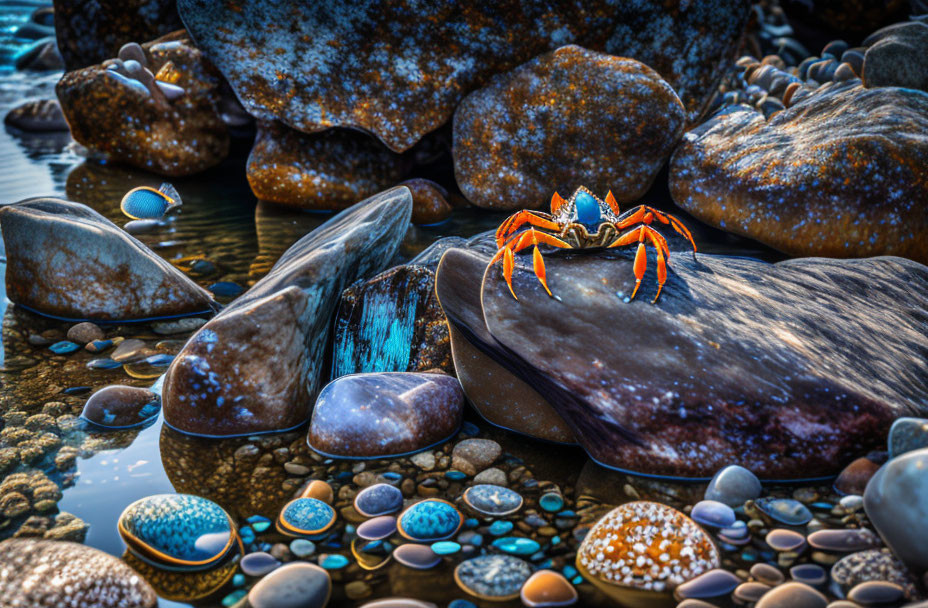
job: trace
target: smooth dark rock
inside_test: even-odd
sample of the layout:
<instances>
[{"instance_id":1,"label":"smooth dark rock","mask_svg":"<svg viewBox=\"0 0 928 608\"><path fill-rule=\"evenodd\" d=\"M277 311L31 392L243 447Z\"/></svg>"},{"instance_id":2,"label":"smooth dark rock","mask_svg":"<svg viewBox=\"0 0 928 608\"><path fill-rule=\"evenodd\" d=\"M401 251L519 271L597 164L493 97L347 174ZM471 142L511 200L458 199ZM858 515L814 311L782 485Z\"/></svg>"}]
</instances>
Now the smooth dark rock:
<instances>
[{"instance_id":1,"label":"smooth dark rock","mask_svg":"<svg viewBox=\"0 0 928 608\"><path fill-rule=\"evenodd\" d=\"M869 47L865 54L862 73L864 87L902 87L928 91L928 24L916 21L895 24L879 30L868 37L863 44Z\"/></svg>"},{"instance_id":2,"label":"smooth dark rock","mask_svg":"<svg viewBox=\"0 0 928 608\"><path fill-rule=\"evenodd\" d=\"M750 572L752 578L761 583L771 586L775 586L783 582L785 578L783 573L777 567L764 563L756 563L751 567Z\"/></svg>"},{"instance_id":3,"label":"smooth dark rock","mask_svg":"<svg viewBox=\"0 0 928 608\"><path fill-rule=\"evenodd\" d=\"M843 469L836 480L834 486L837 491L847 495L863 495L869 481L880 467L880 464L866 457L862 457L856 459Z\"/></svg>"},{"instance_id":4,"label":"smooth dark rock","mask_svg":"<svg viewBox=\"0 0 928 608\"><path fill-rule=\"evenodd\" d=\"M888 440L889 456L893 458L914 450L928 447L928 419L922 418L907 418L896 419L889 432Z\"/></svg>"},{"instance_id":5,"label":"smooth dark rock","mask_svg":"<svg viewBox=\"0 0 928 608\"><path fill-rule=\"evenodd\" d=\"M883 606L889 604L895 604L904 598L904 589L900 586L890 582L882 581L867 581L854 586L848 593L848 599L863 606Z\"/></svg>"},{"instance_id":6,"label":"smooth dark rock","mask_svg":"<svg viewBox=\"0 0 928 608\"><path fill-rule=\"evenodd\" d=\"M112 385L99 390L88 399L81 413L81 417L103 427L112 428L128 428L144 424L158 415L161 407L161 399L157 394L147 389L128 386Z\"/></svg>"},{"instance_id":7,"label":"smooth dark rock","mask_svg":"<svg viewBox=\"0 0 928 608\"><path fill-rule=\"evenodd\" d=\"M692 509L689 516L698 523L719 528L726 528L732 525L736 520L736 516L732 508L725 504L717 501L709 500L704 500L695 504Z\"/></svg>"},{"instance_id":8,"label":"smooth dark rock","mask_svg":"<svg viewBox=\"0 0 928 608\"><path fill-rule=\"evenodd\" d=\"M316 402L307 440L310 447L325 455L346 458L380 458L420 451L449 438L460 426L463 411L464 397L457 379L443 374L412 373L396 372L349 375L336 379L324 388Z\"/></svg>"},{"instance_id":9,"label":"smooth dark rock","mask_svg":"<svg viewBox=\"0 0 928 608\"><path fill-rule=\"evenodd\" d=\"M813 563L803 563L790 568L789 572L792 580L809 586L820 587L826 583L828 579L828 573L823 567Z\"/></svg>"},{"instance_id":10,"label":"smooth dark rock","mask_svg":"<svg viewBox=\"0 0 928 608\"><path fill-rule=\"evenodd\" d=\"M615 250L607 252L553 252L545 255L548 283L556 297L548 296L526 264L528 256L519 256L513 281L520 300L514 300L503 279L501 265L488 270L482 291L483 319L471 312L466 320L444 308L452 323L464 325L496 359L506 359L523 380L541 392L572 428L584 448L597 462L620 469L674 476L708 477L726 463L739 462L765 479L787 479L832 475L852 456L880 446L894 418L923 411L928 387L928 363L915 352L928 346L928 338L921 329L928 302L928 267L900 258L849 260L799 259L772 264L744 258L701 255L695 263L690 254L670 253L671 272L657 305L651 305L655 276L648 272L637 300L625 302L634 284L631 251ZM439 269L438 294L444 305L442 266L463 265L468 258L451 249ZM865 297L853 297L863 286L872 286ZM459 278L459 290L476 289ZM642 345L630 358L628 345Z\"/></svg>"},{"instance_id":11,"label":"smooth dark rock","mask_svg":"<svg viewBox=\"0 0 928 608\"><path fill-rule=\"evenodd\" d=\"M64 69L63 60L58 50L54 35L46 38L41 38L32 43L31 45L17 54L15 58L15 66L17 70L38 71L56 71Z\"/></svg>"},{"instance_id":12,"label":"smooth dark rock","mask_svg":"<svg viewBox=\"0 0 928 608\"><path fill-rule=\"evenodd\" d=\"M655 69L676 89L693 119L701 113L737 44L748 17L749 5L737 0L713 0L695 4L680 1L646 0L630 3L589 2L582 5L553 0L526 5L512 0L463 4L444 1L413 10L399 0L340 1L323 5L284 0L255 4L241 0L219 3L206 0L180 0L177 8L192 36L224 73L249 113L262 120L276 119L303 132L317 132L332 127L352 127L373 133L395 151L403 151L446 122L464 95L485 83L491 75L507 70L549 50L572 43L641 61Z\"/></svg>"},{"instance_id":13,"label":"smooth dark rock","mask_svg":"<svg viewBox=\"0 0 928 608\"><path fill-rule=\"evenodd\" d=\"M151 586L139 575L119 559L92 547L70 542L16 538L0 542L0 600L6 606L38 608L57 608L65 605L69 608L154 608L157 604L157 597ZM56 584L50 584L53 578Z\"/></svg>"},{"instance_id":14,"label":"smooth dark rock","mask_svg":"<svg viewBox=\"0 0 928 608\"><path fill-rule=\"evenodd\" d=\"M8 112L4 118L4 124L29 132L67 131L69 127L62 113L61 108L57 100L47 100L34 100L25 102L17 106Z\"/></svg>"},{"instance_id":15,"label":"smooth dark rock","mask_svg":"<svg viewBox=\"0 0 928 608\"><path fill-rule=\"evenodd\" d=\"M14 302L45 315L72 320L91 319L98 321L136 320L211 312L217 306L210 295L150 249L87 206L50 198L33 198L0 208L0 219L7 258L6 280L8 297Z\"/></svg>"},{"instance_id":16,"label":"smooth dark rock","mask_svg":"<svg viewBox=\"0 0 928 608\"><path fill-rule=\"evenodd\" d=\"M363 489L356 496L354 502L355 509L361 514L368 517L374 517L398 511L403 507L403 498L402 493L397 487L383 483L378 483Z\"/></svg>"},{"instance_id":17,"label":"smooth dark rock","mask_svg":"<svg viewBox=\"0 0 928 608\"><path fill-rule=\"evenodd\" d=\"M765 517L772 521L791 526L799 526L804 525L812 519L812 514L804 504L797 500L789 498L763 497L752 503L761 513Z\"/></svg>"},{"instance_id":18,"label":"smooth dark rock","mask_svg":"<svg viewBox=\"0 0 928 608\"><path fill-rule=\"evenodd\" d=\"M223 436L282 430L300 425L309 418L316 393L327 375L323 364L337 298L347 284L377 272L393 256L409 224L412 196L401 186L384 192L343 211L298 241L283 254L270 273L199 330L175 358L165 377L163 397L165 421L177 430L198 435Z\"/></svg>"},{"instance_id":19,"label":"smooth dark rock","mask_svg":"<svg viewBox=\"0 0 928 608\"><path fill-rule=\"evenodd\" d=\"M804 584L795 582L789 582L778 586L764 594L754 608L825 608L829 602L826 597L814 589Z\"/></svg>"},{"instance_id":20,"label":"smooth dark rock","mask_svg":"<svg viewBox=\"0 0 928 608\"><path fill-rule=\"evenodd\" d=\"M681 136L686 119L685 108L673 89L652 69L638 61L591 51L571 44L539 57L507 73L496 76L486 86L465 97L455 112L453 153L456 179L465 197L476 206L495 209L546 208L553 191L569 194L581 186L603 193L611 189L619 204L638 200L644 195Z\"/></svg>"},{"instance_id":21,"label":"smooth dark rock","mask_svg":"<svg viewBox=\"0 0 928 608\"><path fill-rule=\"evenodd\" d=\"M718 471L713 477L705 493L705 499L718 501L733 507L738 507L748 500L754 499L760 496L762 489L760 482L752 472L738 465L729 465Z\"/></svg>"},{"instance_id":22,"label":"smooth dark rock","mask_svg":"<svg viewBox=\"0 0 928 608\"><path fill-rule=\"evenodd\" d=\"M416 178L401 183L411 190L413 198L413 208L412 223L422 225L429 225L439 223L449 218L453 210L447 199L448 193L439 185L426 179Z\"/></svg>"},{"instance_id":23,"label":"smooth dark rock","mask_svg":"<svg viewBox=\"0 0 928 608\"><path fill-rule=\"evenodd\" d=\"M816 549L825 551L846 553L862 551L879 547L882 543L877 535L867 528L841 530L831 529L818 530L810 534L807 538L809 545Z\"/></svg>"},{"instance_id":24,"label":"smooth dark rock","mask_svg":"<svg viewBox=\"0 0 928 608\"><path fill-rule=\"evenodd\" d=\"M687 581L675 588L674 595L678 600L689 598L714 598L727 595L733 591L743 581L735 575L723 569L714 569L703 573L696 577Z\"/></svg>"},{"instance_id":25,"label":"smooth dark rock","mask_svg":"<svg viewBox=\"0 0 928 608\"><path fill-rule=\"evenodd\" d=\"M863 257L893 254L928 263L928 217L921 202L928 199L928 92L893 87L869 89L850 83L830 83L768 120L758 111L745 107L715 117L686 134L670 162L670 190L675 202L700 220L724 230L752 238L793 256Z\"/></svg>"}]
</instances>

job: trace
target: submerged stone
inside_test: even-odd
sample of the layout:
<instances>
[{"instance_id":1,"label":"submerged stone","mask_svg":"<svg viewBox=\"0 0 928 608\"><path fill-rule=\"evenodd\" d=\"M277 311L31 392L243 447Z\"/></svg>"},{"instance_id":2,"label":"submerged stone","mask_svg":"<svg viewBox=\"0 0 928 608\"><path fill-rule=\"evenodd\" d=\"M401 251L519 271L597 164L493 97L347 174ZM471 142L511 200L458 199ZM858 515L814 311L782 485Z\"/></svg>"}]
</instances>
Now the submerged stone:
<instances>
[{"instance_id":1,"label":"submerged stone","mask_svg":"<svg viewBox=\"0 0 928 608\"><path fill-rule=\"evenodd\" d=\"M463 522L463 518L458 510L451 504L445 501L437 499L427 499L410 505L399 517L397 526L400 535L409 540L417 542L430 542L444 540L454 535L460 528Z\"/></svg>"},{"instance_id":2,"label":"submerged stone","mask_svg":"<svg viewBox=\"0 0 928 608\"><path fill-rule=\"evenodd\" d=\"M443 374L395 372L391 373L359 374L338 378L324 388L315 404L307 440L310 447L324 455L343 458L379 458L406 454L422 450L450 438L460 426L463 413L464 397L457 379Z\"/></svg>"},{"instance_id":3,"label":"submerged stone","mask_svg":"<svg viewBox=\"0 0 928 608\"><path fill-rule=\"evenodd\" d=\"M326 503L320 500L312 498L298 498L285 505L281 511L277 522L279 531L290 536L297 536L314 537L327 531L335 522L336 517L334 509Z\"/></svg>"},{"instance_id":4,"label":"submerged stone","mask_svg":"<svg viewBox=\"0 0 928 608\"><path fill-rule=\"evenodd\" d=\"M892 87L867 89L852 82L829 84L767 120L761 112L744 107L715 117L685 135L670 163L670 189L675 202L700 220L724 230L752 238L794 256L859 257L897 255L928 263L928 217L919 204L928 198L928 92Z\"/></svg>"},{"instance_id":5,"label":"submerged stone","mask_svg":"<svg viewBox=\"0 0 928 608\"><path fill-rule=\"evenodd\" d=\"M455 112L453 153L456 179L465 197L477 206L495 209L537 208L546 204L554 190L567 194L584 185L596 192L612 190L619 203L637 201L644 195L681 136L686 119L685 108L673 89L652 69L638 61L591 51L571 44L538 57L508 73L494 77L489 84L465 97Z\"/></svg>"},{"instance_id":6,"label":"submerged stone","mask_svg":"<svg viewBox=\"0 0 928 608\"><path fill-rule=\"evenodd\" d=\"M87 206L50 198L33 198L0 208L0 219L7 258L7 296L15 303L45 315L72 320L91 319L98 321L136 320L210 312L218 308L209 293L201 288L139 241Z\"/></svg>"},{"instance_id":7,"label":"submerged stone","mask_svg":"<svg viewBox=\"0 0 928 608\"><path fill-rule=\"evenodd\" d=\"M518 597L522 587L532 574L532 566L526 562L518 558L506 555L484 555L461 562L455 569L454 574L455 581L461 589L476 597L492 601L506 601Z\"/></svg>"},{"instance_id":8,"label":"submerged stone","mask_svg":"<svg viewBox=\"0 0 928 608\"><path fill-rule=\"evenodd\" d=\"M377 272L393 256L408 226L412 201L407 189L400 187L383 192L344 211L298 241L283 254L271 272L199 330L176 356L165 377L163 397L165 420L172 427L186 433L211 436L229 436L281 430L295 427L308 420L316 394L327 373L323 366L337 297L346 284Z\"/></svg>"},{"instance_id":9,"label":"submerged stone","mask_svg":"<svg viewBox=\"0 0 928 608\"><path fill-rule=\"evenodd\" d=\"M764 515L777 522L792 526L799 526L804 525L812 520L812 514L807 507L799 501L794 499L784 498L765 497L757 500L753 503Z\"/></svg>"},{"instance_id":10,"label":"submerged stone","mask_svg":"<svg viewBox=\"0 0 928 608\"><path fill-rule=\"evenodd\" d=\"M705 493L705 499L719 501L731 507L739 507L746 501L760 497L762 489L761 483L752 472L738 465L729 465L718 471L713 477Z\"/></svg>"},{"instance_id":11,"label":"submerged stone","mask_svg":"<svg viewBox=\"0 0 928 608\"><path fill-rule=\"evenodd\" d=\"M49 132L68 131L69 128L57 99L44 99L42 100L31 100L18 105L7 113L3 119L5 124L27 132Z\"/></svg>"},{"instance_id":12,"label":"submerged stone","mask_svg":"<svg viewBox=\"0 0 928 608\"><path fill-rule=\"evenodd\" d=\"M40 608L54 608L65 605L69 608L153 608L159 603L155 592L147 582L118 558L91 547L71 542L16 538L0 542L0 596L4 605ZM55 584L48 584L53 579Z\"/></svg>"},{"instance_id":13,"label":"submerged stone","mask_svg":"<svg viewBox=\"0 0 928 608\"><path fill-rule=\"evenodd\" d=\"M468 488L463 495L464 502L470 507L483 515L499 517L511 514L519 510L524 502L522 496L516 492L507 488L495 485L480 484Z\"/></svg>"},{"instance_id":14,"label":"submerged stone","mask_svg":"<svg viewBox=\"0 0 928 608\"><path fill-rule=\"evenodd\" d=\"M116 429L133 427L145 424L155 418L159 414L161 407L161 399L157 394L147 389L120 385L111 385L103 388L92 395L86 402L80 417L103 427Z\"/></svg>"},{"instance_id":15,"label":"submerged stone","mask_svg":"<svg viewBox=\"0 0 928 608\"><path fill-rule=\"evenodd\" d=\"M399 0L343 1L319 5L280 0L255 5L241 0L219 3L202 0L179 0L178 10L192 36L222 71L249 113L263 120L275 119L309 134L333 127L350 127L373 133L396 152L408 149L426 134L444 124L465 94L486 82L492 74L505 71L555 47L575 43L614 55L634 58L654 68L677 90L692 117L699 115L713 93L746 23L750 6L737 0L716 0L695 4L679 1L647 0L631 3L589 2L580 7L556 0L538 3L529 10L517 1L493 2L483 1L462 6L444 1L413 11Z\"/></svg>"}]
</instances>

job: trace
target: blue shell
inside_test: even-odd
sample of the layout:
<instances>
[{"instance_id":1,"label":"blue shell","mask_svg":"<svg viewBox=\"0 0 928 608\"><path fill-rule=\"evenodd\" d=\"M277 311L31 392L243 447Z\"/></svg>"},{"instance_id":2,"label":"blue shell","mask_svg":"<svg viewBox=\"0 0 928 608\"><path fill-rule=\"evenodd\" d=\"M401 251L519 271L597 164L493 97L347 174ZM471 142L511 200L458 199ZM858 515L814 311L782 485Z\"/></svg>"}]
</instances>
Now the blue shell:
<instances>
[{"instance_id":1,"label":"blue shell","mask_svg":"<svg viewBox=\"0 0 928 608\"><path fill-rule=\"evenodd\" d=\"M220 506L202 497L183 494L162 494L144 498L133 503L124 510L118 521L118 531L132 552L144 560L159 565L174 566L184 569L194 570L210 568L231 551L237 537L230 517Z\"/></svg>"},{"instance_id":2,"label":"blue shell","mask_svg":"<svg viewBox=\"0 0 928 608\"><path fill-rule=\"evenodd\" d=\"M480 484L471 487L466 490L463 496L465 503L474 510L484 515L493 516L503 516L516 512L523 504L523 499L521 495L511 489L500 486L488 484Z\"/></svg>"},{"instance_id":3,"label":"blue shell","mask_svg":"<svg viewBox=\"0 0 928 608\"><path fill-rule=\"evenodd\" d=\"M277 522L278 529L281 533L291 536L314 536L322 534L330 528L335 521L335 513L331 506L320 500L313 498L298 498L285 505L281 512Z\"/></svg>"},{"instance_id":4,"label":"blue shell","mask_svg":"<svg viewBox=\"0 0 928 608\"><path fill-rule=\"evenodd\" d=\"M450 503L437 499L427 499L412 505L401 514L398 521L398 530L401 535L409 540L421 542L428 542L444 540L454 535L462 525L463 519L459 511Z\"/></svg>"},{"instance_id":5,"label":"blue shell","mask_svg":"<svg viewBox=\"0 0 928 608\"><path fill-rule=\"evenodd\" d=\"M596 198L588 192L584 190L578 190L575 196L574 201L577 217L577 222L583 225L587 228L589 232L595 232L598 228L599 224L603 221L600 205Z\"/></svg>"},{"instance_id":6,"label":"blue shell","mask_svg":"<svg viewBox=\"0 0 928 608\"><path fill-rule=\"evenodd\" d=\"M121 210L127 216L134 219L157 219L162 217L172 204L171 199L163 193L152 188L142 186L129 191L123 198L121 202Z\"/></svg>"}]
</instances>

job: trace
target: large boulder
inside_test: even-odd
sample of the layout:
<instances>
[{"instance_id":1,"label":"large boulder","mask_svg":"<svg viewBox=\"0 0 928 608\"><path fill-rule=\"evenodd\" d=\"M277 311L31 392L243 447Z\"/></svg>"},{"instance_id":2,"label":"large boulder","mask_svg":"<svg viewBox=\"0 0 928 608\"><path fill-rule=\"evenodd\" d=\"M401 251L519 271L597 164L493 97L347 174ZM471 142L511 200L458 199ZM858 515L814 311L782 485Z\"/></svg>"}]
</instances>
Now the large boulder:
<instances>
[{"instance_id":1,"label":"large boulder","mask_svg":"<svg viewBox=\"0 0 928 608\"><path fill-rule=\"evenodd\" d=\"M648 303L656 288L652 272L647 273L637 299L628 301L634 282L632 251L612 250L605 252L559 252L546 255L548 285L556 297L548 297L521 255L513 281L518 301L509 293L499 265L487 269L479 308L457 305L466 311L444 309L451 322L466 331L468 339L534 389L564 419L592 459L611 468L678 477L707 478L722 467L735 461L765 479L813 478L837 474L845 463L883 445L893 419L925 412L928 401L928 364L921 355L928 346L922 322L928 312L928 268L913 261L889 257L860 260L800 259L773 264L741 258L671 252L669 278L656 305ZM438 270L438 290L443 307L446 302L443 275L451 263L464 267L449 276L474 276L486 267L487 257L450 250ZM455 366L469 396L466 363L455 354ZM474 282L459 289L477 291Z\"/></svg>"},{"instance_id":2,"label":"large boulder","mask_svg":"<svg viewBox=\"0 0 928 608\"><path fill-rule=\"evenodd\" d=\"M691 119L700 114L713 93L746 25L750 5L740 0L645 0L617 3L604 0L582 3L556 0L528 3L512 0L462 3L446 0L412 8L402 0L337 1L322 3L276 0L258 3L245 1L178 0L178 10L190 34L224 74L249 113L264 120L276 119L295 129L311 133L338 126L356 128L373 133L394 151L403 151L446 122L461 99L495 74L512 68L541 53L571 43L641 61L659 72L680 95Z\"/></svg>"},{"instance_id":3,"label":"large boulder","mask_svg":"<svg viewBox=\"0 0 928 608\"><path fill-rule=\"evenodd\" d=\"M139 241L87 206L51 198L33 198L0 208L0 223L7 256L6 293L13 302L45 315L72 320L121 321L206 313L219 309L209 293L201 288Z\"/></svg>"},{"instance_id":4,"label":"large boulder","mask_svg":"<svg viewBox=\"0 0 928 608\"><path fill-rule=\"evenodd\" d=\"M222 77L218 72L189 41L184 32L177 32L141 46L138 65L119 59L66 73L56 85L56 92L73 137L78 142L112 159L163 175L178 176L200 172L221 162L229 151L229 133L220 111ZM172 81L158 84L152 74ZM164 75L158 73L168 63L173 64Z\"/></svg>"},{"instance_id":5,"label":"large boulder","mask_svg":"<svg viewBox=\"0 0 928 608\"><path fill-rule=\"evenodd\" d=\"M863 43L867 48L864 58L862 78L864 85L868 87L890 86L903 87L928 91L928 23L915 21L895 24L882 29L869 36Z\"/></svg>"},{"instance_id":6,"label":"large boulder","mask_svg":"<svg viewBox=\"0 0 928 608\"><path fill-rule=\"evenodd\" d=\"M566 194L584 185L596 192L612 190L618 202L636 201L643 196L682 135L687 112L673 89L652 69L637 61L596 52L570 45L538 57L508 73L495 76L487 86L466 96L455 112L453 153L456 179L464 195L477 206L498 209L536 208L547 203L552 189Z\"/></svg>"},{"instance_id":7,"label":"large boulder","mask_svg":"<svg viewBox=\"0 0 928 608\"><path fill-rule=\"evenodd\" d=\"M269 274L193 335L166 372L162 402L166 423L181 432L207 436L230 436L283 430L300 425L309 418L314 398L328 371L324 369L325 353L338 296L347 284L380 270L393 257L408 227L413 202L407 188L398 187L371 197L342 212L294 244L282 255Z\"/></svg>"},{"instance_id":8,"label":"large boulder","mask_svg":"<svg viewBox=\"0 0 928 608\"><path fill-rule=\"evenodd\" d=\"M719 115L686 134L673 156L670 167L670 191L676 203L701 220L713 226L754 239L789 254L799 256L860 257L879 255L897 255L928 263L928 213L924 210L928 195L928 92L892 87L867 89L853 82L828 84L768 120L760 111L744 108Z\"/></svg>"}]
</instances>

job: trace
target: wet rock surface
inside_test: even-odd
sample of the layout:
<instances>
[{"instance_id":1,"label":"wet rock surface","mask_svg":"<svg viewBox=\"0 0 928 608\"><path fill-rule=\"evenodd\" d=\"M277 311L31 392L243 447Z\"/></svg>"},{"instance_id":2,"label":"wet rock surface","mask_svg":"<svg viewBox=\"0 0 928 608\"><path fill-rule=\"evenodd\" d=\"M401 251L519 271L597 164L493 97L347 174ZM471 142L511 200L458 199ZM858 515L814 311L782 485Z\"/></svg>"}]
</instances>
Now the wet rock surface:
<instances>
[{"instance_id":1,"label":"wet rock surface","mask_svg":"<svg viewBox=\"0 0 928 608\"><path fill-rule=\"evenodd\" d=\"M57 100L32 100L18 106L4 116L4 123L15 128L30 132L46 132L65 131L69 128Z\"/></svg>"},{"instance_id":2,"label":"wet rock surface","mask_svg":"<svg viewBox=\"0 0 928 608\"><path fill-rule=\"evenodd\" d=\"M287 127L277 122L260 121L258 127L258 133L248 161L247 176L252 190L259 199L302 209L335 210L343 209L396 183L402 175L403 164L401 156L392 152L377 140L363 133L335 129L316 134L306 134Z\"/></svg>"},{"instance_id":3,"label":"wet rock surface","mask_svg":"<svg viewBox=\"0 0 928 608\"><path fill-rule=\"evenodd\" d=\"M348 283L376 272L393 256L409 223L412 203L408 189L401 187L376 195L339 214L303 238L284 253L269 274L195 334L178 355L167 372L163 393L165 421L177 430L200 435L223 436L282 430L304 423L310 416L312 400L327 374L322 365L338 295Z\"/></svg>"},{"instance_id":4,"label":"wet rock surface","mask_svg":"<svg viewBox=\"0 0 928 608\"><path fill-rule=\"evenodd\" d=\"M7 295L14 302L46 315L71 319L91 319L103 321L129 320L212 312L215 304L209 294L152 251L89 207L56 199L36 198L3 207L0 211L0 224L7 253Z\"/></svg>"},{"instance_id":5,"label":"wet rock surface","mask_svg":"<svg viewBox=\"0 0 928 608\"><path fill-rule=\"evenodd\" d=\"M180 0L178 10L195 41L221 69L250 113L261 119L277 119L294 128L310 133L335 126L353 127L372 132L396 152L408 149L424 135L445 123L464 94L484 83L493 74L510 69L541 53L572 42L611 54L634 58L653 67L676 89L693 118L698 115L746 23L749 5L731 0L717 0L697 4L648 0L615 6L602 1L578 7L557 1L538 3L530 9L514 2L482 2L464 7L443 2L411 15L403 2L383 0L312 7L284 0L256 5L239 1L217 4L200 0ZM303 32L325 31L325 36L305 36Z\"/></svg>"},{"instance_id":6,"label":"wet rock surface","mask_svg":"<svg viewBox=\"0 0 928 608\"><path fill-rule=\"evenodd\" d=\"M454 147L455 175L465 197L477 206L495 209L536 208L547 205L552 191L568 193L583 185L595 192L612 190L619 203L638 200L645 193L681 136L686 118L685 108L673 90L656 72L640 62L572 46L566 46L536 58L510 72L493 77L487 85L464 98L454 115Z\"/></svg>"},{"instance_id":7,"label":"wet rock surface","mask_svg":"<svg viewBox=\"0 0 928 608\"><path fill-rule=\"evenodd\" d=\"M346 458L376 458L404 454L425 449L450 437L460 426L464 402L459 382L453 377L442 374L408 373L390 373L359 374L338 378L323 389L315 404L307 441L311 448L325 455Z\"/></svg>"},{"instance_id":8,"label":"wet rock surface","mask_svg":"<svg viewBox=\"0 0 928 608\"><path fill-rule=\"evenodd\" d=\"M928 91L928 30L928 24L920 22L898 23L882 29L867 37L862 44L867 47L863 64L863 82L866 87L878 87L889 86L910 88Z\"/></svg>"},{"instance_id":9,"label":"wet rock surface","mask_svg":"<svg viewBox=\"0 0 928 608\"><path fill-rule=\"evenodd\" d=\"M558 298L548 298L531 272L517 270L513 283L521 299L514 301L497 267L488 272L481 292L485 327L470 325L470 337L508 364L523 380L538 390L573 430L581 444L597 462L621 469L683 477L708 477L726 463L737 462L764 479L805 478L836 474L842 462L883 442L893 419L922 409L927 369L910 347L924 348L925 335L918 329L928 287L928 275L923 265L897 258L845 261L810 259L772 264L741 258L671 254L672 273L657 305L651 306L642 298L625 303L634 281L629 254L617 253L554 253L546 256L548 284ZM895 288L896 278L864 297L849 296L881 276L906 277L907 290ZM881 370L891 368L911 381L887 381ZM849 337L875 334L882 335L878 343ZM636 344L636 357L627 357L628 344ZM449 319L458 324L463 320L446 309Z\"/></svg>"},{"instance_id":10,"label":"wet rock surface","mask_svg":"<svg viewBox=\"0 0 928 608\"><path fill-rule=\"evenodd\" d=\"M176 32L137 48L145 49L136 55L143 61L116 59L107 64L95 65L65 74L56 86L56 92L73 137L78 142L111 158L161 175L176 176L197 173L217 164L226 157L229 147L228 131L218 109L221 77L216 70L188 40L185 32ZM160 71L168 64L172 64L165 75ZM160 84L162 77L172 81Z\"/></svg>"},{"instance_id":11,"label":"wet rock surface","mask_svg":"<svg viewBox=\"0 0 928 608\"><path fill-rule=\"evenodd\" d=\"M127 428L145 424L157 416L160 411L160 397L150 390L128 386L113 385L103 388L90 397L84 407L81 417L97 425L108 428Z\"/></svg>"},{"instance_id":12,"label":"wet rock surface","mask_svg":"<svg viewBox=\"0 0 928 608\"><path fill-rule=\"evenodd\" d=\"M789 254L802 256L862 257L878 255L898 255L924 262L928 260L928 224L919 202L928 199L928 117L928 93L902 88L866 89L853 82L829 84L767 120L761 112L742 108L716 117L687 134L671 160L670 190L676 203L704 222L757 240Z\"/></svg>"}]
</instances>

